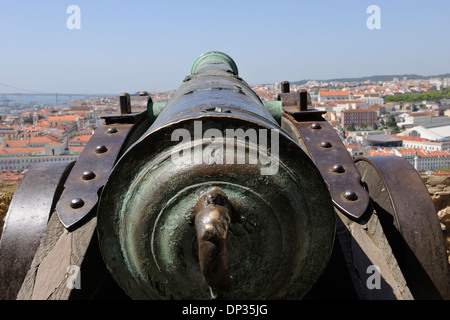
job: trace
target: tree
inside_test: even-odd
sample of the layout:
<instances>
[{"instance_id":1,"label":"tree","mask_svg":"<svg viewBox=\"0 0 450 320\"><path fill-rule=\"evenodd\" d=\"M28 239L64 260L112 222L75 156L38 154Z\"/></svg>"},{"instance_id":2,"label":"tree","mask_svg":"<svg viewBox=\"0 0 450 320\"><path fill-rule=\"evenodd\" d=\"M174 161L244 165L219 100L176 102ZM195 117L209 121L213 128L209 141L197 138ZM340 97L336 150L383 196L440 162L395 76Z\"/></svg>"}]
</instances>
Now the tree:
<instances>
[{"instance_id":1,"label":"tree","mask_svg":"<svg viewBox=\"0 0 450 320\"><path fill-rule=\"evenodd\" d=\"M373 130L378 130L378 126L375 122L373 125Z\"/></svg>"},{"instance_id":2,"label":"tree","mask_svg":"<svg viewBox=\"0 0 450 320\"><path fill-rule=\"evenodd\" d=\"M401 132L402 130L396 125L393 127L390 128L392 129L395 134L396 132L396 134Z\"/></svg>"},{"instance_id":3,"label":"tree","mask_svg":"<svg viewBox=\"0 0 450 320\"><path fill-rule=\"evenodd\" d=\"M355 131L356 130L354 124L355 123L350 123L352 124L347 127L347 131Z\"/></svg>"},{"instance_id":4,"label":"tree","mask_svg":"<svg viewBox=\"0 0 450 320\"><path fill-rule=\"evenodd\" d=\"M450 98L450 88L446 88L446 89L440 92L436 91L424 92L420 94L403 94L392 96L388 96L385 98L385 102L411 102L423 100L439 100L443 98Z\"/></svg>"},{"instance_id":5,"label":"tree","mask_svg":"<svg viewBox=\"0 0 450 320\"><path fill-rule=\"evenodd\" d=\"M386 126L390 127L394 127L397 126L397 123L394 116L390 115L387 118L386 122Z\"/></svg>"},{"instance_id":6,"label":"tree","mask_svg":"<svg viewBox=\"0 0 450 320\"><path fill-rule=\"evenodd\" d=\"M366 123L362 123L360 126L361 128L366 129L367 128L367 124Z\"/></svg>"}]
</instances>

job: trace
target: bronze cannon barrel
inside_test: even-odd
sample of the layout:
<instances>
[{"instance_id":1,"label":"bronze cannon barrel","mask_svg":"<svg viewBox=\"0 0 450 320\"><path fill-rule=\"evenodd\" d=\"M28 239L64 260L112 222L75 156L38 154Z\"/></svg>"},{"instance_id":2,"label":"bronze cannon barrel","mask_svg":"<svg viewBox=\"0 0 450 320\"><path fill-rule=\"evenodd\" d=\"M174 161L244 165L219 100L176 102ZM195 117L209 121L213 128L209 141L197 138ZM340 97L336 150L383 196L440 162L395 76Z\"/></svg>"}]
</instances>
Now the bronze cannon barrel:
<instances>
[{"instance_id":1,"label":"bronze cannon barrel","mask_svg":"<svg viewBox=\"0 0 450 320\"><path fill-rule=\"evenodd\" d=\"M240 299L300 299L312 286L326 267L333 247L335 232L335 219L333 205L326 185L320 173L306 153L280 126L247 83L239 76L236 64L228 55L220 52L210 52L198 57L190 72L144 135L124 153L114 167L103 189L98 207L98 232L100 248L107 267L116 281L130 297L137 299L204 299L217 298Z\"/></svg>"}]
</instances>

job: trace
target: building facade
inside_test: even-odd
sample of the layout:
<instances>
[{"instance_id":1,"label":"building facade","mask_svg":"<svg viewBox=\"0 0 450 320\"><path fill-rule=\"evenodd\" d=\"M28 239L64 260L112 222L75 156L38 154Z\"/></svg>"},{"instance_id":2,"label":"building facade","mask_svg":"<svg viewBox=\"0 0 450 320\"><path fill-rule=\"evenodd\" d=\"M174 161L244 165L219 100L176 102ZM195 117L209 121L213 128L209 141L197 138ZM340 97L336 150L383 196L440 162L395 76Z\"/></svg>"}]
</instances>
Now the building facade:
<instances>
[{"instance_id":1,"label":"building facade","mask_svg":"<svg viewBox=\"0 0 450 320\"><path fill-rule=\"evenodd\" d=\"M375 111L368 110L363 108L359 108L354 110L346 110L342 112L341 117L341 125L344 129L350 126L354 126L356 128L362 128L363 124L365 124L367 128L373 127L377 120L377 115Z\"/></svg>"}]
</instances>

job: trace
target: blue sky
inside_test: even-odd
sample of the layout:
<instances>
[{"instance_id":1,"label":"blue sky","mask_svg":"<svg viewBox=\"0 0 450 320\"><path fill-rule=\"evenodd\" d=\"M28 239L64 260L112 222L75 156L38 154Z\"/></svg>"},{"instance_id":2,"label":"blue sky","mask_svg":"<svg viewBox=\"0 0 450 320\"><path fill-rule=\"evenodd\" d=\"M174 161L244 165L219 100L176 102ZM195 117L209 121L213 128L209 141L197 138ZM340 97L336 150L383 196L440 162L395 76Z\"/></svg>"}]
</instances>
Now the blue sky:
<instances>
[{"instance_id":1,"label":"blue sky","mask_svg":"<svg viewBox=\"0 0 450 320\"><path fill-rule=\"evenodd\" d=\"M413 73L428 75L450 72L450 0L413 1L357 0L323 1L221 0L206 0L100 1L70 0L12 1L0 0L0 83L40 92L75 93L112 93L146 91L162 91L176 89L190 70L192 63L202 53L213 50L223 51L231 56L237 64L241 76L250 84L309 79L321 79L372 75ZM370 15L365 12L369 5L378 5L381 10L381 30L369 30L365 24ZM65 24L70 15L66 13L67 7L73 4L81 8L81 30L69 30ZM19 92L19 90L0 85L0 92Z\"/></svg>"}]
</instances>

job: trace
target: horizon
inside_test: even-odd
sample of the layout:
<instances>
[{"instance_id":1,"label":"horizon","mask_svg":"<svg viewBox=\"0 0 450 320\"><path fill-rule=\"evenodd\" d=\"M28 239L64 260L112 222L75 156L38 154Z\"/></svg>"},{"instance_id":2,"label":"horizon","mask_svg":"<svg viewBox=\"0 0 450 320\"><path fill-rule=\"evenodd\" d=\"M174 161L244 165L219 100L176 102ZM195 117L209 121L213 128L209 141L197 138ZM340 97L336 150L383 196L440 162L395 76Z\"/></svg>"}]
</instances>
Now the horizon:
<instances>
[{"instance_id":1,"label":"horizon","mask_svg":"<svg viewBox=\"0 0 450 320\"><path fill-rule=\"evenodd\" d=\"M350 79L357 80L355 79L362 80L367 78L376 77L392 77L409 76L424 77L417 79L406 79L409 80L419 80L427 78L434 78L446 75L450 75L450 71L449 73L435 74L430 75L410 74L393 74L391 75L387 74L369 75L355 78L345 77L330 79L305 79L289 81L292 85L293 84L304 81L316 81L325 82L340 81ZM120 95L120 93L105 93L93 92L91 93L77 92L18 92L0 92L0 95L55 95L68 96L73 95L100 96L104 97L107 96L112 97L110 96ZM267 85L271 85L282 81L274 81L276 82L258 83L254 83L248 85L250 86ZM178 89L178 87L176 88L163 91L151 91L154 92L167 92L174 91ZM141 91L136 91L134 92L128 92L131 96L138 93ZM385 81L393 81L391 80L382 80ZM403 81L400 78L399 81ZM0 82L0 87L2 85Z\"/></svg>"},{"instance_id":2,"label":"horizon","mask_svg":"<svg viewBox=\"0 0 450 320\"><path fill-rule=\"evenodd\" d=\"M289 0L279 3L271 0L238 2L234 0L214 6L211 1L195 0L188 3L172 0L147 2L137 1L123 5L120 1L64 1L58 3L22 1L0 4L0 34L6 46L0 52L0 93L5 94L52 94L70 92L89 94L148 91L153 92L172 91L179 87L196 58L205 52L216 50L229 54L237 64L240 76L248 83L253 85L285 81L296 82L306 80L322 81L335 79L360 78L382 75L421 75L426 77L449 73L450 45L444 40L450 29L450 23L446 15L450 8L450 4L432 0L425 5L418 1L360 1L356 3L349 0L339 2L329 1L310 2ZM369 29L372 13L367 11L371 5L379 6L379 29ZM75 4L79 9L79 29L68 27L77 21L73 19L75 12L68 9Z\"/></svg>"},{"instance_id":3,"label":"horizon","mask_svg":"<svg viewBox=\"0 0 450 320\"><path fill-rule=\"evenodd\" d=\"M450 71L449 73L435 74L430 75L412 74L383 74L369 75L353 78L348 77L344 77L329 79L315 79L287 80L292 84L296 84L300 82L316 81L321 82L331 82L338 81L349 82L353 82L356 80L363 81L364 79L376 77L392 77L392 80L376 80L378 81L370 80L374 82L389 81L393 81L393 78L400 77L414 76L420 78L414 79L407 78L407 81L414 80L424 80L427 78L431 79L436 78L443 76L450 76ZM113 93L109 93L93 92L89 93L79 92L0 92L0 95L51 95L72 96L70 95L78 96L83 95L87 96L110 97L114 96L118 96L123 92ZM274 81L276 82L256 83L249 84L249 86L270 85L277 83L281 83L281 81ZM150 91L147 93L155 92L160 93L174 91L179 87L171 89L162 91ZM126 92L132 95L138 94L140 90L133 92ZM0 83L0 88L2 87L2 83ZM403 81L401 78L399 81ZM348 81L351 79L353 81Z\"/></svg>"}]
</instances>

